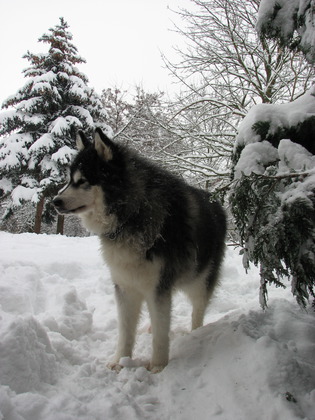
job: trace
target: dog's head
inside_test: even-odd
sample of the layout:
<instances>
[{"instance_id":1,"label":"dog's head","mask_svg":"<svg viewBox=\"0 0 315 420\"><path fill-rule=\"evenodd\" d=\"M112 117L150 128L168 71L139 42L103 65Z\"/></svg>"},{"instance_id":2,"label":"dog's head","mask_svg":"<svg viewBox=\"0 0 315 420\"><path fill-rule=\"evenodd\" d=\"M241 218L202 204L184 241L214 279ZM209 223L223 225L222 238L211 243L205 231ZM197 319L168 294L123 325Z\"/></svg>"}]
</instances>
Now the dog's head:
<instances>
[{"instance_id":1,"label":"dog's head","mask_svg":"<svg viewBox=\"0 0 315 420\"><path fill-rule=\"evenodd\" d=\"M116 156L116 146L100 129L96 129L93 143L88 140L82 132L78 133L76 142L78 153L70 168L70 179L67 185L59 191L57 196L53 199L53 203L59 213L64 214L81 214L92 209L95 204L96 197L99 196L100 188L100 184L104 184L111 170L111 167L115 166Z\"/></svg>"}]
</instances>

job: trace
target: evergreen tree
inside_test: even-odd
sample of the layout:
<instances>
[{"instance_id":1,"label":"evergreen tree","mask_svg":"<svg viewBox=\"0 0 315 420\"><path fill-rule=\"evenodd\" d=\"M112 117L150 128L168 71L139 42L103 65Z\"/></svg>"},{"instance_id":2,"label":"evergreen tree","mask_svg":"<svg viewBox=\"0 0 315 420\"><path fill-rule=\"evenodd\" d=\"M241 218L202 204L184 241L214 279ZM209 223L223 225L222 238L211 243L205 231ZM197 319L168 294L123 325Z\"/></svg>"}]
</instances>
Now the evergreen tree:
<instances>
[{"instance_id":1,"label":"evergreen tree","mask_svg":"<svg viewBox=\"0 0 315 420\"><path fill-rule=\"evenodd\" d=\"M2 136L0 144L0 171L1 177L0 188L4 196L11 196L10 204L5 214L9 217L15 207L26 201L31 201L36 207L36 211L34 231L38 233L40 229L42 214L46 221L52 221L56 214L50 203L46 198L51 198L65 181L67 167L75 151L75 132L79 128L87 132L93 132L95 124L108 131L109 127L106 123L106 113L99 98L87 84L89 79L75 66L86 61L78 55L77 49L71 42L72 36L64 19L60 17L60 24L53 28L49 29L49 33L43 35L38 41L49 45L49 53L39 54L27 53L24 57L29 61L30 65L24 72L27 82L16 94L8 98L1 107L8 110L0 112L0 136Z\"/></svg>"},{"instance_id":2,"label":"evergreen tree","mask_svg":"<svg viewBox=\"0 0 315 420\"><path fill-rule=\"evenodd\" d=\"M268 283L284 287L284 280L288 275L291 279L292 291L300 304L305 306L309 296L315 297L315 160L315 85L309 91L295 101L279 105L267 104L257 105L252 108L240 126L233 154L233 173L234 183L231 195L231 204L244 254L244 266L248 268L250 262L260 266L261 286L260 300L263 307L266 306ZM301 41L300 48L309 62L314 62L315 40L315 26L310 24L314 19L314 7L310 7L312 1L303 2L302 8L298 0L276 1L270 0L262 0L257 27L263 37L279 38L288 45L297 46L297 40ZM308 32L308 46L302 41Z\"/></svg>"},{"instance_id":3,"label":"evergreen tree","mask_svg":"<svg viewBox=\"0 0 315 420\"><path fill-rule=\"evenodd\" d=\"M275 39L280 40L283 45L288 46L292 49L300 50L304 53L306 60L310 63L315 63L315 44L314 40L315 24L315 0L261 0L259 10L257 24L258 32L262 39Z\"/></svg>"}]
</instances>

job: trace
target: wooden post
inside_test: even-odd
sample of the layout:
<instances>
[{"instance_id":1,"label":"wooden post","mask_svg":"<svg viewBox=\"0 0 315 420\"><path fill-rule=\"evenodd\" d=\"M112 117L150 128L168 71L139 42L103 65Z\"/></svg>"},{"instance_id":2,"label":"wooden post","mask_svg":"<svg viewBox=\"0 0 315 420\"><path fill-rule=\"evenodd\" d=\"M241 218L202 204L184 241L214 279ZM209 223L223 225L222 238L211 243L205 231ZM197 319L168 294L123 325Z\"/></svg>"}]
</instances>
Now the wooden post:
<instances>
[{"instance_id":1,"label":"wooden post","mask_svg":"<svg viewBox=\"0 0 315 420\"><path fill-rule=\"evenodd\" d=\"M42 197L36 206L35 220L34 227L34 233L39 234L41 230L42 215L44 207L45 198L43 197Z\"/></svg>"},{"instance_id":2,"label":"wooden post","mask_svg":"<svg viewBox=\"0 0 315 420\"><path fill-rule=\"evenodd\" d=\"M58 214L57 221L57 229L56 233L59 234L63 235L64 233L64 216Z\"/></svg>"}]
</instances>

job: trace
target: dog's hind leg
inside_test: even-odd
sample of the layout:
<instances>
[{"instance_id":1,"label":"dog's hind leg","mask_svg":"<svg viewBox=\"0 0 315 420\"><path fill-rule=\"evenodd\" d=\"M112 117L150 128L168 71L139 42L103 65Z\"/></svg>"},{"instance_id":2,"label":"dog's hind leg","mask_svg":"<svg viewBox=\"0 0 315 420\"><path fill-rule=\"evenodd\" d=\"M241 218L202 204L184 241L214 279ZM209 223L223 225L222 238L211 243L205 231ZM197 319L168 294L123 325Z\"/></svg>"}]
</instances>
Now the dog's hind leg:
<instances>
[{"instance_id":1,"label":"dog's hind leg","mask_svg":"<svg viewBox=\"0 0 315 420\"><path fill-rule=\"evenodd\" d=\"M116 285L115 286L115 293L118 311L119 333L118 343L114 363L118 364L121 357L131 357L135 339L136 329L140 314L142 301L143 299L141 294L131 289L123 289Z\"/></svg>"},{"instance_id":2,"label":"dog's hind leg","mask_svg":"<svg viewBox=\"0 0 315 420\"><path fill-rule=\"evenodd\" d=\"M200 290L198 293L193 293L189 294L189 297L192 304L192 321L191 326L192 330L196 329L202 326L203 324L205 312L208 305L209 299L209 295L205 289L202 294Z\"/></svg>"},{"instance_id":3,"label":"dog's hind leg","mask_svg":"<svg viewBox=\"0 0 315 420\"><path fill-rule=\"evenodd\" d=\"M152 338L152 356L150 364L150 370L155 373L160 371L168 364L169 356L169 335L171 311L171 291L166 291L160 294L156 293L147 300L148 308L151 320Z\"/></svg>"},{"instance_id":4,"label":"dog's hind leg","mask_svg":"<svg viewBox=\"0 0 315 420\"><path fill-rule=\"evenodd\" d=\"M191 326L192 330L196 329L202 326L203 324L205 312L209 303L210 298L213 291L207 288L205 280L201 277L195 281L188 287L184 289L184 290L188 297L192 305L192 317Z\"/></svg>"}]
</instances>

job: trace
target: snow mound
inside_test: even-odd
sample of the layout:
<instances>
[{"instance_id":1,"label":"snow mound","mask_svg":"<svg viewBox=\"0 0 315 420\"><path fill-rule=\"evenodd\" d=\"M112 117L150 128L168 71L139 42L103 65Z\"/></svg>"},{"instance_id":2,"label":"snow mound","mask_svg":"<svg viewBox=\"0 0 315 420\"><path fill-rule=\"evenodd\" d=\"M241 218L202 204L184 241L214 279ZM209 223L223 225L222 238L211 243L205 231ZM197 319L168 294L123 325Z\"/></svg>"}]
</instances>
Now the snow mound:
<instances>
[{"instance_id":1,"label":"snow mound","mask_svg":"<svg viewBox=\"0 0 315 420\"><path fill-rule=\"evenodd\" d=\"M93 321L93 317L92 313L88 311L84 302L79 299L75 288L65 295L64 300L64 305L63 310L64 316L60 319L58 328L60 332L63 336L69 340L77 339L91 331Z\"/></svg>"},{"instance_id":2,"label":"snow mound","mask_svg":"<svg viewBox=\"0 0 315 420\"><path fill-rule=\"evenodd\" d=\"M315 414L315 330L313 314L309 316L292 308L292 304L284 300L277 300L268 311L254 310L240 316L230 315L179 339L173 345L171 362L162 374L163 380L161 401L168 396L174 401L174 405L170 405L169 418L176 419L211 419L217 417L236 420L251 419L261 419L261 412L256 408L265 406L263 418L291 419L303 418L302 413L309 413L309 419L313 419ZM206 411L200 416L196 415L196 407L203 407ZM186 403L193 398L194 404Z\"/></svg>"},{"instance_id":3,"label":"snow mound","mask_svg":"<svg viewBox=\"0 0 315 420\"><path fill-rule=\"evenodd\" d=\"M56 359L47 334L44 328L32 317L17 317L6 325L2 325L1 329L0 354L0 372L1 384L9 386L16 394L39 389L42 383L54 384L56 380L57 370ZM2 318L2 323L6 324Z\"/></svg>"}]
</instances>

